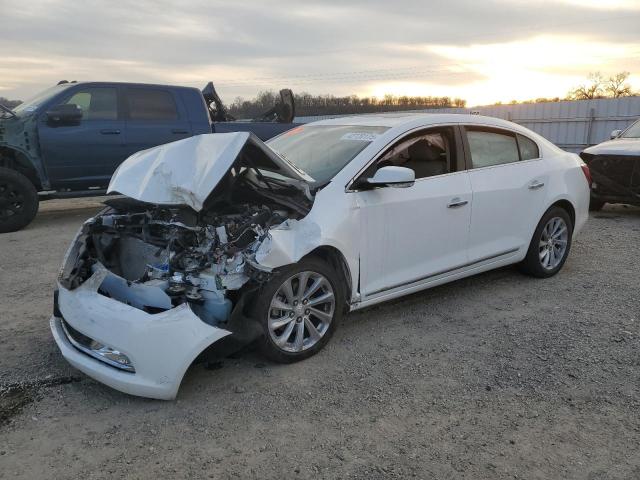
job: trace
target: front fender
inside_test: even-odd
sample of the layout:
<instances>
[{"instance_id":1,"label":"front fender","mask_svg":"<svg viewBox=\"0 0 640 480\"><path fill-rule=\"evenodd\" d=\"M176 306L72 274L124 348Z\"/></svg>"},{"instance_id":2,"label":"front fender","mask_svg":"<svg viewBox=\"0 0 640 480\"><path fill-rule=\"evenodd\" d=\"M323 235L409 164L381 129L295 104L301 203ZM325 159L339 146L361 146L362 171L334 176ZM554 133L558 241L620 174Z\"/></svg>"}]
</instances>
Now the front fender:
<instances>
[{"instance_id":1,"label":"front fender","mask_svg":"<svg viewBox=\"0 0 640 480\"><path fill-rule=\"evenodd\" d=\"M0 126L0 148L13 152L13 160L24 168L34 172L43 190L50 189L50 184L46 169L40 153L37 126L37 116L33 115L23 119L13 119L2 122Z\"/></svg>"}]
</instances>

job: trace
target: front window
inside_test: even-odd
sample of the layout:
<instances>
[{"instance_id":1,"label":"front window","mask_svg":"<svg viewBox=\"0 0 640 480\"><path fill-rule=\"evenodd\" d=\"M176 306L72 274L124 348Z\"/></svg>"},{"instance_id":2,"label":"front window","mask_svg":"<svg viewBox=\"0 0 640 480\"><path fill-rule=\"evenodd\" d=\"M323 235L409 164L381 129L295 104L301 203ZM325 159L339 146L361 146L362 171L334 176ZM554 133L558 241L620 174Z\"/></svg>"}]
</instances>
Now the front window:
<instances>
[{"instance_id":1,"label":"front window","mask_svg":"<svg viewBox=\"0 0 640 480\"><path fill-rule=\"evenodd\" d=\"M291 163L311 176L319 184L323 184L329 181L359 153L381 134L387 131L389 127L375 126L329 125L310 125L295 128L267 142L271 148Z\"/></svg>"},{"instance_id":2,"label":"front window","mask_svg":"<svg viewBox=\"0 0 640 480\"><path fill-rule=\"evenodd\" d=\"M367 170L366 177L373 176L375 170L387 166L399 166L412 169L417 179L446 174L456 170L456 162L455 135L452 127L440 127L418 132L403 139L391 147L376 163L374 168Z\"/></svg>"},{"instance_id":3,"label":"front window","mask_svg":"<svg viewBox=\"0 0 640 480\"><path fill-rule=\"evenodd\" d=\"M117 105L117 92L115 88L109 87L98 87L77 91L64 103L69 104L74 104L81 108L83 115L83 120L117 120L118 116Z\"/></svg>"},{"instance_id":4,"label":"front window","mask_svg":"<svg viewBox=\"0 0 640 480\"><path fill-rule=\"evenodd\" d=\"M640 138L640 121L637 121L637 122L631 125L621 136L621 138Z\"/></svg>"}]
</instances>

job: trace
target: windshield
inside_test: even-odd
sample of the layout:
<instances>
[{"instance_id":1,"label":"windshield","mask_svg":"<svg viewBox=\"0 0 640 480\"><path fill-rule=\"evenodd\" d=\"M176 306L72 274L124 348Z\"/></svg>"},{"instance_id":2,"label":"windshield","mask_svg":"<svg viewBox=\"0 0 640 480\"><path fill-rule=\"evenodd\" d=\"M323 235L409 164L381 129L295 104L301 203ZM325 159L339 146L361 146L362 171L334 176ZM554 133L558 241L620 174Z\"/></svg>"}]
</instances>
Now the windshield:
<instances>
[{"instance_id":1,"label":"windshield","mask_svg":"<svg viewBox=\"0 0 640 480\"><path fill-rule=\"evenodd\" d=\"M332 178L360 152L374 140L377 136L386 131L389 127L373 126L326 125L305 125L293 129L267 142L270 147L291 163L311 176L319 184L324 184Z\"/></svg>"},{"instance_id":2,"label":"windshield","mask_svg":"<svg viewBox=\"0 0 640 480\"><path fill-rule=\"evenodd\" d=\"M621 136L621 138L640 138L640 121L637 121L628 128Z\"/></svg>"},{"instance_id":3,"label":"windshield","mask_svg":"<svg viewBox=\"0 0 640 480\"><path fill-rule=\"evenodd\" d=\"M14 108L13 111L18 115L35 111L40 105L70 86L73 84L68 83L66 84L56 85L38 93Z\"/></svg>"}]
</instances>

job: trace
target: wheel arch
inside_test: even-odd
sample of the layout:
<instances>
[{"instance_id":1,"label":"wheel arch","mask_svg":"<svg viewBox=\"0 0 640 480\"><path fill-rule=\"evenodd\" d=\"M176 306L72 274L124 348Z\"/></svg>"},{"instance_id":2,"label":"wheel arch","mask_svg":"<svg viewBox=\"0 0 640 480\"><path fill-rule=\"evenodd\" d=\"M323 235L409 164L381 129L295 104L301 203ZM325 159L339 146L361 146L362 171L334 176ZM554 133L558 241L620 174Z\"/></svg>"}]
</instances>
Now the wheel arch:
<instances>
[{"instance_id":1,"label":"wheel arch","mask_svg":"<svg viewBox=\"0 0 640 480\"><path fill-rule=\"evenodd\" d=\"M559 199L549 206L545 212L545 213L551 208L555 207L559 207L565 210L569 214L573 227L575 227L576 219L576 213L574 205L567 199Z\"/></svg>"},{"instance_id":2,"label":"wheel arch","mask_svg":"<svg viewBox=\"0 0 640 480\"><path fill-rule=\"evenodd\" d=\"M42 182L40 176L36 167L30 158L28 154L16 148L3 145L0 148L0 166L14 170L23 175L32 183L37 190L42 190Z\"/></svg>"},{"instance_id":3,"label":"wheel arch","mask_svg":"<svg viewBox=\"0 0 640 480\"><path fill-rule=\"evenodd\" d=\"M351 270L345 257L341 251L335 247L328 245L324 245L317 247L303 257L314 257L319 258L330 264L341 277L344 282L345 288L345 303L350 304L353 292L352 278Z\"/></svg>"}]
</instances>

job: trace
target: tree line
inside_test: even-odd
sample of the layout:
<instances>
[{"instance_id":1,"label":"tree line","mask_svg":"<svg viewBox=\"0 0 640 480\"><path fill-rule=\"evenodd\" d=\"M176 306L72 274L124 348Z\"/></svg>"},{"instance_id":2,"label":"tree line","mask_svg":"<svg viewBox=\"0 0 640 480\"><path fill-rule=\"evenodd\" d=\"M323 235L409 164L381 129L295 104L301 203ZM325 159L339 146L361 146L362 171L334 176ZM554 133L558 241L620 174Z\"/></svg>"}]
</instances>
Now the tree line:
<instances>
[{"instance_id":1,"label":"tree line","mask_svg":"<svg viewBox=\"0 0 640 480\"><path fill-rule=\"evenodd\" d=\"M314 95L305 92L294 94L295 100L296 116L370 113L398 111L432 108L466 107L466 100L458 98L429 96L399 96L388 94L380 98L369 96L361 97L357 95L340 96L330 95ZM276 92L270 90L259 92L256 98L248 100L238 96L228 107L228 112L236 118L254 118L270 108L279 100L279 96Z\"/></svg>"},{"instance_id":2,"label":"tree line","mask_svg":"<svg viewBox=\"0 0 640 480\"><path fill-rule=\"evenodd\" d=\"M334 115L401 111L433 108L466 107L466 100L459 98L428 96L399 96L388 94L381 97L350 95L346 96L324 95L314 95L304 92L295 95L296 116ZM508 104L524 104L554 102L569 100L583 100L609 98L618 98L627 96L640 95L640 92L634 92L628 81L630 72L617 73L608 77L599 72L594 72L589 74L586 80L569 91L564 98L558 97L549 98L545 97L522 101L513 100ZM272 90L260 91L255 98L248 100L238 96L228 107L228 112L236 118L256 118L274 106L280 96ZM19 100L10 100L0 96L0 104L12 108L23 102ZM500 105L504 102L498 102L494 105Z\"/></svg>"},{"instance_id":3,"label":"tree line","mask_svg":"<svg viewBox=\"0 0 640 480\"><path fill-rule=\"evenodd\" d=\"M640 92L634 92L628 81L630 74L629 72L621 72L608 77L599 72L594 72L589 74L586 80L580 84L574 87L567 93L565 97L542 97L534 99L521 101L513 100L508 104L526 104L556 102L565 101L616 98L631 96L640 95ZM494 105L502 105L502 102L498 102Z\"/></svg>"},{"instance_id":4,"label":"tree line","mask_svg":"<svg viewBox=\"0 0 640 480\"><path fill-rule=\"evenodd\" d=\"M0 104L9 108L13 108L21 104L23 102L20 100L10 100L4 97L0 97Z\"/></svg>"}]
</instances>

